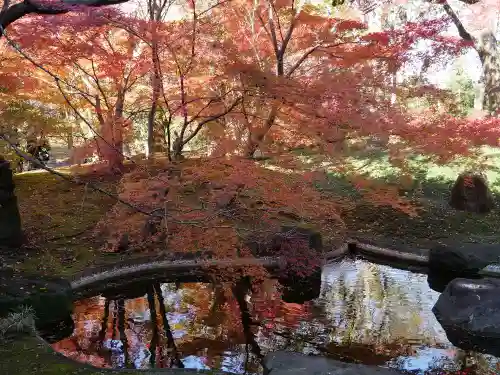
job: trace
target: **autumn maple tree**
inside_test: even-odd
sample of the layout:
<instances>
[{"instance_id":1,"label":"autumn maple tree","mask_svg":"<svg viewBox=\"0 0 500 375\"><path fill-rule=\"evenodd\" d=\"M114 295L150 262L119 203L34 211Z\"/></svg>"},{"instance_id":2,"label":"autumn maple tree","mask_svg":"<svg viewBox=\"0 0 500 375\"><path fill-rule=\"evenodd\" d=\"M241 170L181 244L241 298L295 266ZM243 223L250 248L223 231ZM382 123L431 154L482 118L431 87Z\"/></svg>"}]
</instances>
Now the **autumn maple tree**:
<instances>
[{"instance_id":1,"label":"autumn maple tree","mask_svg":"<svg viewBox=\"0 0 500 375\"><path fill-rule=\"evenodd\" d=\"M332 244L341 237L345 229L339 215L346 203L314 186L325 173L308 173L312 166L302 164L288 149L308 145L324 157L336 171L344 171L352 142L374 135L387 138L390 161L405 172L407 155L414 153L429 155L440 162L469 153L476 145L497 145L500 133L497 118L476 119L454 118L432 102L446 94L443 90L416 82L396 83L394 77L397 70L420 59L449 59L471 47L468 40L442 35L450 22L447 16L403 22L387 30L369 30L361 18L329 15L322 7L290 0L233 1L216 3L190 0L177 20L164 16L171 3L167 1L150 0L146 16L126 14L114 8L66 8L54 15L44 15L40 6L31 12L39 15L21 19L9 27L3 40L29 60L59 92L76 116L83 118L93 133L89 143L109 165L121 167L125 145L137 130L147 127L147 152L151 157L156 133L166 139L166 154L173 160L154 172L138 169L124 176L118 193L121 201L99 225L98 230L109 238L107 251L176 251L215 250L220 258L254 254L249 243L255 234L274 234L285 224L318 226ZM414 213L408 202L398 196L396 189L384 186L366 196L375 204L390 205ZM185 149L203 137L209 148L203 157L178 163ZM308 265L307 246L279 250ZM408 101L422 97L428 98L431 104L425 108L409 108ZM259 151L273 160L267 165L254 161ZM354 185L364 192L368 191L369 184L360 178ZM424 41L430 46L426 51L415 53L416 44Z\"/></svg>"}]
</instances>

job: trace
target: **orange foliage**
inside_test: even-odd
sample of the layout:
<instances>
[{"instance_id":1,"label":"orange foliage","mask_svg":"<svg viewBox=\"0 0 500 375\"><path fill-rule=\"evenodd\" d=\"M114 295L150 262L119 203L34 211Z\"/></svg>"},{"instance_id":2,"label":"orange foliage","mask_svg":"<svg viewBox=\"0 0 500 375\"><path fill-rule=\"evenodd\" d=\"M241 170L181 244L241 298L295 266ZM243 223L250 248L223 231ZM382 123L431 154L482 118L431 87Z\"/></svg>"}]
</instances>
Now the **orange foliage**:
<instances>
[{"instance_id":1,"label":"orange foliage","mask_svg":"<svg viewBox=\"0 0 500 375\"><path fill-rule=\"evenodd\" d=\"M252 161L244 159L217 159L213 158L182 162L181 169L173 165L154 177L147 177L146 172L133 172L123 178L120 198L153 213L150 218L118 204L99 228L111 235L110 250L117 251L123 235L138 250L154 247L157 251L180 252L206 249L215 252L217 257L235 257L239 252L248 253L241 240L254 231L270 234L279 230L279 226L286 220L280 214L285 210L291 215L297 215L302 221L312 223L333 234L342 230L338 203L324 199L323 193L316 189L298 174L279 173L259 166Z\"/></svg>"}]
</instances>

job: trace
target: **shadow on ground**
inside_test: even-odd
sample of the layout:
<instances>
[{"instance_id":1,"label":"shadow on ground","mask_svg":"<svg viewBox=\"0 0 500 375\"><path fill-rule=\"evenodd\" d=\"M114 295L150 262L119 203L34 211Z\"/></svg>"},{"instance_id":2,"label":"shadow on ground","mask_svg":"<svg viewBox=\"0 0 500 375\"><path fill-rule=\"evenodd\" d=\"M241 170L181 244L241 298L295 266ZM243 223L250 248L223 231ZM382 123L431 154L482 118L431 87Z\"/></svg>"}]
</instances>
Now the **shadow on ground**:
<instances>
[{"instance_id":1,"label":"shadow on ground","mask_svg":"<svg viewBox=\"0 0 500 375\"><path fill-rule=\"evenodd\" d=\"M436 242L446 243L463 242L473 242L494 243L500 241L500 194L493 192L493 196L496 208L488 214L478 214L454 210L448 204L451 188L454 181L437 178L417 181L406 188L398 187L399 195L407 198L419 207L418 217L411 217L403 212L388 206L375 206L363 199L363 195L352 185L346 177L330 175L328 184L323 188L340 195L350 197L355 203L354 208L343 213L343 218L354 237L367 239L372 238L385 245L396 244L406 244L427 247ZM397 176L390 176L382 179L373 179L375 182L397 186Z\"/></svg>"}]
</instances>

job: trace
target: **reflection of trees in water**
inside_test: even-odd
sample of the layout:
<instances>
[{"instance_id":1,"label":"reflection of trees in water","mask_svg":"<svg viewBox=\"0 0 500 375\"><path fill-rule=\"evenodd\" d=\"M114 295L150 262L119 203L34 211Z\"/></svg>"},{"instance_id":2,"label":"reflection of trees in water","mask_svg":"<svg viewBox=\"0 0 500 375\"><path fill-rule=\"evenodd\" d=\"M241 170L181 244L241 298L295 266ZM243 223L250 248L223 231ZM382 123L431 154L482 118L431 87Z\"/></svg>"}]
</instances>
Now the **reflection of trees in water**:
<instances>
[{"instance_id":1,"label":"reflection of trees in water","mask_svg":"<svg viewBox=\"0 0 500 375\"><path fill-rule=\"evenodd\" d=\"M436 345L436 333L431 327L422 325L431 316L430 307L424 306L421 300L421 293L417 292L418 276L409 274L407 281L403 283L395 278L378 265L361 262L356 262L355 267L340 267L331 273L336 276L334 281L325 284L320 303L324 309L325 315L335 328L330 331L330 340L347 345L357 343L379 345L385 345L396 342L405 342Z\"/></svg>"},{"instance_id":2,"label":"reflection of trees in water","mask_svg":"<svg viewBox=\"0 0 500 375\"><path fill-rule=\"evenodd\" d=\"M297 318L289 324L278 316L275 317L275 324L271 327L263 327L258 343L270 350L289 350L319 354L346 361L359 362L377 365L382 365L396 356L412 354L411 345L407 345L405 340L396 339L394 335L386 334L388 324L398 312L388 311L388 296L397 294L399 303L406 298L404 291L395 284L375 265L368 265L356 273L354 281L350 283L346 280L347 274L339 271L333 283L324 283L321 299L305 310L296 312ZM375 326L376 320L374 316L372 304L383 314L379 324ZM407 321L400 322L402 332L407 332ZM280 302L282 306L287 304Z\"/></svg>"},{"instance_id":3,"label":"reflection of trees in water","mask_svg":"<svg viewBox=\"0 0 500 375\"><path fill-rule=\"evenodd\" d=\"M202 366L240 373L259 373L261 356L270 351L287 350L322 355L341 360L382 366L392 360L391 367L404 368L406 359L414 354L412 344L435 344L435 331L423 324L431 310L424 300L425 288L419 292L409 291L425 280L420 280L414 275L408 275L405 281L379 266L356 261L356 268L344 265L332 269L333 280L324 282L320 300L302 305L285 303L280 300L280 286L275 280L266 280L253 286L254 292L248 292L248 286L232 287L228 284L215 283L211 284L196 283L152 285L145 289L146 296L134 299L113 301L97 297L78 302L75 307L75 332L73 336L54 345L55 349L80 361L87 361L99 367L118 367L127 364L131 367L183 367L182 359L188 368L195 362ZM457 351L447 363L443 358L437 358L430 367L443 368L454 363L456 369L461 359ZM105 344L114 338L120 339L121 357L113 354ZM488 367L484 356L473 354L482 370Z\"/></svg>"}]
</instances>

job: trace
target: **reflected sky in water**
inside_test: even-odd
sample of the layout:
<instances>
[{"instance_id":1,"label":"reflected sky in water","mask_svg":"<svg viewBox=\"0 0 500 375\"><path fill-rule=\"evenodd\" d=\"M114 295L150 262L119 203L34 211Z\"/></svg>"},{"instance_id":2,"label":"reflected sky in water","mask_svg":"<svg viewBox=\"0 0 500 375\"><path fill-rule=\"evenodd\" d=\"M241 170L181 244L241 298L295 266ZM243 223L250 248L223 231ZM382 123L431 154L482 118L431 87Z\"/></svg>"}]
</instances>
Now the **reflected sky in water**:
<instances>
[{"instance_id":1,"label":"reflected sky in water","mask_svg":"<svg viewBox=\"0 0 500 375\"><path fill-rule=\"evenodd\" d=\"M328 357L344 361L391 367L421 375L444 373L438 369L456 370L470 366L472 375L495 374L496 359L489 356L463 351L452 346L431 310L439 295L428 287L426 276L360 261L347 260L324 267L320 298L302 305L286 303L280 300L280 286L272 279L254 286L254 292L249 292L244 302L239 302L232 293L230 286L197 283L183 284L178 288L173 284L161 284L161 294L145 296L120 302L109 300L99 296L76 302L74 315L75 329L72 336L53 344L54 349L71 358L99 367L132 368L175 367L181 362L184 367L196 369L219 369L238 374L260 374L262 370L260 358L271 351L287 350ZM253 320L250 325L242 324L241 311L248 311Z\"/></svg>"}]
</instances>

